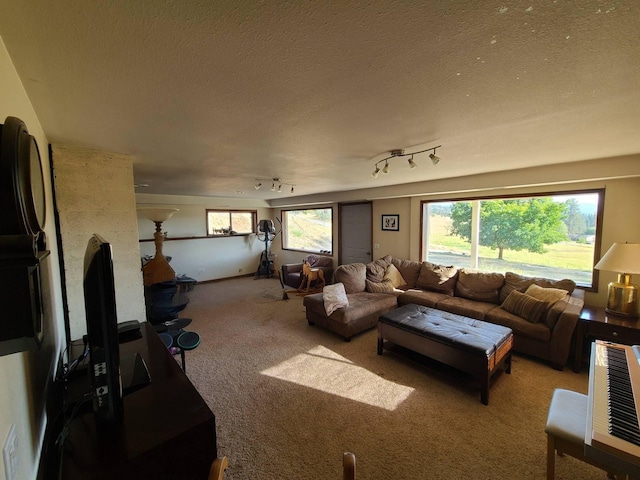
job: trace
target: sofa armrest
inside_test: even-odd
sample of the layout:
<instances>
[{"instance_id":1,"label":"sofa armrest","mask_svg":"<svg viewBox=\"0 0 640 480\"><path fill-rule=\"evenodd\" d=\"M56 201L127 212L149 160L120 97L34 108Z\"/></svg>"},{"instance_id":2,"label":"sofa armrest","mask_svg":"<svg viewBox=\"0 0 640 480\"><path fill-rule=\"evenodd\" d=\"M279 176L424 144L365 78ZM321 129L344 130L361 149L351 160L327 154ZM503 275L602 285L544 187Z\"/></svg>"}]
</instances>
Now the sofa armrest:
<instances>
[{"instance_id":1,"label":"sofa armrest","mask_svg":"<svg viewBox=\"0 0 640 480\"><path fill-rule=\"evenodd\" d=\"M549 359L554 366L561 369L566 363L570 352L573 334L581 313L584 303L584 298L585 292L577 288L569 298L567 305L561 314L553 330L550 345Z\"/></svg>"},{"instance_id":2,"label":"sofa armrest","mask_svg":"<svg viewBox=\"0 0 640 480\"><path fill-rule=\"evenodd\" d=\"M303 264L301 263L298 263L294 264L283 264L282 267L282 271L285 276L289 273L298 273L302 271Z\"/></svg>"}]
</instances>

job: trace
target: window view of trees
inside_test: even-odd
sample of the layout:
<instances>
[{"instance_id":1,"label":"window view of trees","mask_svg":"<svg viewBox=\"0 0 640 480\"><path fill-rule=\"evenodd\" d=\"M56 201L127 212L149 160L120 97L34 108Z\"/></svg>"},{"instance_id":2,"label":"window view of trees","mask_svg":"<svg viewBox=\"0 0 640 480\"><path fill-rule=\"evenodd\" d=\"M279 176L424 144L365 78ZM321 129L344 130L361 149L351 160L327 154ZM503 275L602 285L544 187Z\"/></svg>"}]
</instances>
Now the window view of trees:
<instances>
[{"instance_id":1,"label":"window view of trees","mask_svg":"<svg viewBox=\"0 0 640 480\"><path fill-rule=\"evenodd\" d=\"M309 252L322 253L331 253L333 243L332 230L332 208L313 208L315 209L297 210L286 210L282 211L283 232L282 239L284 249L300 250Z\"/></svg>"},{"instance_id":2,"label":"window view of trees","mask_svg":"<svg viewBox=\"0 0 640 480\"><path fill-rule=\"evenodd\" d=\"M479 244L498 250L498 259L503 259L503 253L505 249L517 251L525 249L534 253L546 253L544 246L568 239L566 226L562 219L566 217L566 205L562 203L555 203L549 198L533 198L531 199L502 200L482 201L480 209ZM452 205L451 212L452 225L451 232L471 243L471 202L457 202Z\"/></svg>"},{"instance_id":3,"label":"window view of trees","mask_svg":"<svg viewBox=\"0 0 640 480\"><path fill-rule=\"evenodd\" d=\"M488 199L450 202L424 203L424 230L423 241L426 260L431 262L490 271L513 271L521 274L554 278L571 278L582 285L590 286L592 282L595 243L597 231L596 223L600 192L577 192L573 194L559 196L547 195L524 198Z\"/></svg>"}]
</instances>

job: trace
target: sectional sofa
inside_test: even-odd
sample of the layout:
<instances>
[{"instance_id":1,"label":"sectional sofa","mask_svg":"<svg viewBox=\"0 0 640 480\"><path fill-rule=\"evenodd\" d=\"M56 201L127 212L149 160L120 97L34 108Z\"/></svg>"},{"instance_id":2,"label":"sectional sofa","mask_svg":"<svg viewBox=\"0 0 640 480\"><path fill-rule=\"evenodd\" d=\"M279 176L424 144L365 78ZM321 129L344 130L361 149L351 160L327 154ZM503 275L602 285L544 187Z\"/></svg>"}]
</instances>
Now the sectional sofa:
<instances>
[{"instance_id":1,"label":"sectional sofa","mask_svg":"<svg viewBox=\"0 0 640 480\"><path fill-rule=\"evenodd\" d=\"M576 288L576 283L569 279L559 280L524 276L513 272L499 273L487 273L467 269L401 259L387 256L369 263L341 265L334 271L334 282L343 284L346 295L345 304L327 316L322 293L305 296L304 303L308 324L328 328L348 340L355 335L376 326L380 315L405 304L418 304L509 327L514 333L514 350L548 361L555 369L562 369L566 363L570 352L573 333L584 303L584 291Z\"/></svg>"}]
</instances>

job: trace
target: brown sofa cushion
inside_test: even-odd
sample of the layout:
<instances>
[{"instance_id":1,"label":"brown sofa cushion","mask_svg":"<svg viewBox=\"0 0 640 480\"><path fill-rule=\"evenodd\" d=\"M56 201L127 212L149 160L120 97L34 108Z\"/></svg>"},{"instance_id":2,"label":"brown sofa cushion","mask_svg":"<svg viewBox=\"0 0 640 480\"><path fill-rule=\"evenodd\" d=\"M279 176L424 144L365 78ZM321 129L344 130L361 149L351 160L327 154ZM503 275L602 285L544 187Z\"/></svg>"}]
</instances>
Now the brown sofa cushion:
<instances>
[{"instance_id":1,"label":"brown sofa cushion","mask_svg":"<svg viewBox=\"0 0 640 480\"><path fill-rule=\"evenodd\" d=\"M408 289L398 295L398 305L415 304L430 307L435 307L441 301L451 297L440 292L429 291L421 289Z\"/></svg>"},{"instance_id":2,"label":"brown sofa cushion","mask_svg":"<svg viewBox=\"0 0 640 480\"><path fill-rule=\"evenodd\" d=\"M522 293L524 293L530 285L535 284L544 288L556 288L566 290L570 296L573 292L576 286L575 282L569 279L555 280L539 277L531 277L522 275L512 272L505 272L505 283L500 292L500 302L503 302L512 290L516 290Z\"/></svg>"},{"instance_id":3,"label":"brown sofa cushion","mask_svg":"<svg viewBox=\"0 0 640 480\"><path fill-rule=\"evenodd\" d=\"M453 296L458 274L458 268L454 266L446 266L434 264L427 262L423 262L420 271L416 286L423 289L433 291L444 293L448 295Z\"/></svg>"},{"instance_id":4,"label":"brown sofa cushion","mask_svg":"<svg viewBox=\"0 0 640 480\"><path fill-rule=\"evenodd\" d=\"M392 263L398 270L402 276L405 280L407 284L406 288L415 288L417 280L419 276L422 263L410 260L406 260L393 258Z\"/></svg>"},{"instance_id":5,"label":"brown sofa cushion","mask_svg":"<svg viewBox=\"0 0 640 480\"><path fill-rule=\"evenodd\" d=\"M521 336L530 339L541 342L548 342L551 337L551 330L542 322L532 323L518 316L508 312L499 307L495 307L486 314L486 321L511 328L517 338Z\"/></svg>"},{"instance_id":6,"label":"brown sofa cushion","mask_svg":"<svg viewBox=\"0 0 640 480\"><path fill-rule=\"evenodd\" d=\"M548 303L526 294L513 290L507 297L500 307L508 312L523 318L532 323L537 323L541 318L548 306Z\"/></svg>"},{"instance_id":7,"label":"brown sofa cushion","mask_svg":"<svg viewBox=\"0 0 640 480\"><path fill-rule=\"evenodd\" d=\"M334 275L335 283L339 282L343 283L347 294L356 293L365 291L366 286L365 282L366 278L366 266L362 263L353 263L351 264L341 265L335 270Z\"/></svg>"},{"instance_id":8,"label":"brown sofa cushion","mask_svg":"<svg viewBox=\"0 0 640 480\"><path fill-rule=\"evenodd\" d=\"M500 291L504 283L505 277L500 273L490 273L478 272L473 270L461 269L458 274L458 279L455 288L455 292L456 296L478 301L498 304Z\"/></svg>"},{"instance_id":9,"label":"brown sofa cushion","mask_svg":"<svg viewBox=\"0 0 640 480\"><path fill-rule=\"evenodd\" d=\"M487 313L493 309L497 308L495 304L491 303L472 300L460 297L452 297L446 296L445 298L437 303L436 308L442 310L475 319L484 320Z\"/></svg>"}]
</instances>

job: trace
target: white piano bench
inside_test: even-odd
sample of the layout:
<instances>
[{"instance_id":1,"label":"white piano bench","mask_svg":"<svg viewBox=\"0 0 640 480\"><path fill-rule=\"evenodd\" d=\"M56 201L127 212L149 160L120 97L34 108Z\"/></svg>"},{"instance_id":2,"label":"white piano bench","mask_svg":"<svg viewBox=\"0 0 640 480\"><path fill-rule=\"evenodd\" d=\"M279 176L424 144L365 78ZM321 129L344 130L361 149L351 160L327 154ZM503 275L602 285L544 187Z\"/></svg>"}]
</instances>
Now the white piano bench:
<instances>
[{"instance_id":1,"label":"white piano bench","mask_svg":"<svg viewBox=\"0 0 640 480\"><path fill-rule=\"evenodd\" d=\"M575 458L607 471L607 477L611 479L626 479L626 473L613 471L585 456L585 435L588 411L588 399L587 395L564 389L555 389L549 408L545 431L547 435L547 480L553 480L555 476L555 452L560 456L567 454Z\"/></svg>"}]
</instances>

